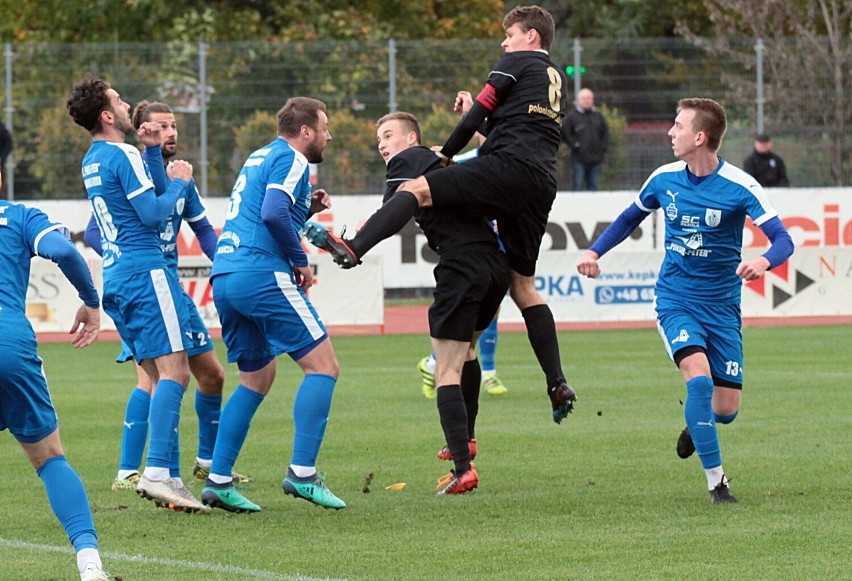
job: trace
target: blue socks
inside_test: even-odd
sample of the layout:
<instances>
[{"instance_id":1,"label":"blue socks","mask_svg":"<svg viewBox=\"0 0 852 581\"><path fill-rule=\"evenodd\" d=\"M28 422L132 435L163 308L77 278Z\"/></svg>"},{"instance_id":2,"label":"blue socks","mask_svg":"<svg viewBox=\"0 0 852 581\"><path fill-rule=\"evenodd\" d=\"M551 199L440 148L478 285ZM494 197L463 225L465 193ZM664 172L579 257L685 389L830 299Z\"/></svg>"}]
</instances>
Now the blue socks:
<instances>
[{"instance_id":1,"label":"blue socks","mask_svg":"<svg viewBox=\"0 0 852 581\"><path fill-rule=\"evenodd\" d=\"M167 379L159 379L151 402L149 420L150 440L146 468L169 468L179 422L182 399L185 389L180 383Z\"/></svg>"},{"instance_id":2,"label":"blue socks","mask_svg":"<svg viewBox=\"0 0 852 581\"><path fill-rule=\"evenodd\" d=\"M81 480L62 454L49 459L37 469L37 474L43 481L51 508L65 530L76 552L87 548L98 549L97 536L87 495Z\"/></svg>"},{"instance_id":3,"label":"blue socks","mask_svg":"<svg viewBox=\"0 0 852 581\"><path fill-rule=\"evenodd\" d=\"M122 436L120 470L138 471L142 462L144 449L147 441L149 424L148 420L151 400L151 396L144 390L137 387L131 393L127 402Z\"/></svg>"},{"instance_id":4,"label":"blue socks","mask_svg":"<svg viewBox=\"0 0 852 581\"><path fill-rule=\"evenodd\" d=\"M333 392L337 381L334 377L323 374L306 374L298 390L294 401L293 412L295 432L291 464L296 466L311 467L315 466L317 457L322 443L331 405Z\"/></svg>"},{"instance_id":5,"label":"blue socks","mask_svg":"<svg viewBox=\"0 0 852 581\"><path fill-rule=\"evenodd\" d=\"M221 413L220 426L218 432L212 460L211 475L217 475L230 478L236 459L247 436L252 418L263 401L264 396L240 384L229 398Z\"/></svg>"},{"instance_id":6,"label":"blue socks","mask_svg":"<svg viewBox=\"0 0 852 581\"><path fill-rule=\"evenodd\" d=\"M481 368L483 372L495 371L496 367L495 359L498 333L497 328L497 318L495 317L479 338L478 344L481 363Z\"/></svg>"},{"instance_id":7,"label":"blue socks","mask_svg":"<svg viewBox=\"0 0 852 581\"><path fill-rule=\"evenodd\" d=\"M195 408L199 423L198 434L198 450L197 454L198 458L208 460L212 458L214 447L219 426L222 404L222 396L207 396L196 389L195 396Z\"/></svg>"},{"instance_id":8,"label":"blue socks","mask_svg":"<svg viewBox=\"0 0 852 581\"><path fill-rule=\"evenodd\" d=\"M708 376L697 376L686 383L687 396L684 408L684 415L688 429L704 469L716 468L722 464L718 437L714 415L712 408L713 380Z\"/></svg>"}]
</instances>

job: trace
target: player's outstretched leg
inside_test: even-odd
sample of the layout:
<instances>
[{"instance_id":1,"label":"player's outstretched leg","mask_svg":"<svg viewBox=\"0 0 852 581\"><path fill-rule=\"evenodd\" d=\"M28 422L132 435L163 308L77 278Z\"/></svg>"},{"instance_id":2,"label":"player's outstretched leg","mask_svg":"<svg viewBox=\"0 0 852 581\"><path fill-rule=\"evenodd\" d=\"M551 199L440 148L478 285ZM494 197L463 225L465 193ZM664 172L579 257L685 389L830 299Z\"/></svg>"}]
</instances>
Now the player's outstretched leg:
<instances>
[{"instance_id":1,"label":"player's outstretched leg","mask_svg":"<svg viewBox=\"0 0 852 581\"><path fill-rule=\"evenodd\" d=\"M305 236L313 245L329 253L332 257L335 263L345 269L353 268L361 263L360 259L356 256L355 252L351 249L347 241L333 233L329 228L321 224L313 222L308 222L305 227Z\"/></svg>"}]
</instances>

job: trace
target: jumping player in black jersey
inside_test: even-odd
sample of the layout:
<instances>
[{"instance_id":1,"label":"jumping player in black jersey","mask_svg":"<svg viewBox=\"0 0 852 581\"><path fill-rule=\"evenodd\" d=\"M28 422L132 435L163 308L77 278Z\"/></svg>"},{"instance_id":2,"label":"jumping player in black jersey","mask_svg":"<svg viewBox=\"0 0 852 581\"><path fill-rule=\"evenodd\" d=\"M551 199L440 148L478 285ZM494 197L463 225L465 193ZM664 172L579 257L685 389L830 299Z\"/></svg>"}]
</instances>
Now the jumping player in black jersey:
<instances>
[{"instance_id":1,"label":"jumping player in black jersey","mask_svg":"<svg viewBox=\"0 0 852 581\"><path fill-rule=\"evenodd\" d=\"M429 245L440 257L434 272L436 286L433 303L429 310L430 334L437 361L437 405L448 452L454 463L454 471L444 480L439 482L440 494L460 494L478 487L478 476L471 462L475 453L474 429L478 408L481 374L475 348L478 337L489 324L505 295L510 279L508 263L493 230L484 217L456 211L424 208L417 211L414 217L426 236ZM394 197L398 185L441 168L440 160L433 151L421 145L420 127L416 117L408 113L396 112L382 117L377 123L378 150L387 164L385 202Z\"/></svg>"},{"instance_id":2,"label":"jumping player in black jersey","mask_svg":"<svg viewBox=\"0 0 852 581\"><path fill-rule=\"evenodd\" d=\"M433 207L496 219L511 270L510 294L523 315L532 347L545 374L555 422L560 423L572 410L577 396L564 380L553 314L534 286L535 267L540 246L556 191L556 160L560 139L561 121L567 107L567 79L546 53L554 37L554 22L549 12L537 6L516 7L506 15L503 24L506 36L502 43L505 53L489 75L485 86L467 111L461 97L456 100L456 108L465 114L437 156L446 162L462 149L478 131L487 137L479 157L463 164L442 168L401 184L396 193L364 225L354 238L347 241L326 230L311 242L330 252L337 263L347 269L355 266L369 249L402 229L418 209Z\"/></svg>"}]
</instances>

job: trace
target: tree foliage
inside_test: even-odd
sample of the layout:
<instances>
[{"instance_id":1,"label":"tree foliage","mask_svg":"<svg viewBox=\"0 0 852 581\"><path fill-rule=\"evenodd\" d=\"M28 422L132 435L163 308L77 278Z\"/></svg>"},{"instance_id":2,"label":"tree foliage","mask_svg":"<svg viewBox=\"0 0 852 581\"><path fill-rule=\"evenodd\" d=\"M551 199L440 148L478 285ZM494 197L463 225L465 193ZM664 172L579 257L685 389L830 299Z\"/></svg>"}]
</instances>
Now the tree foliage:
<instances>
[{"instance_id":1,"label":"tree foliage","mask_svg":"<svg viewBox=\"0 0 852 581\"><path fill-rule=\"evenodd\" d=\"M349 39L486 38L498 36L502 32L503 2L495 0L471 0L467 2L440 0L413 3L403 0L299 0L284 2L269 0L185 0L181 2L170 0L42 0L38 1L0 0L0 38L5 41L102 42L137 42L204 41L208 42L258 40L272 41Z\"/></svg>"},{"instance_id":2,"label":"tree foliage","mask_svg":"<svg viewBox=\"0 0 852 581\"><path fill-rule=\"evenodd\" d=\"M758 3L750 0L709 0L706 5L715 29L715 38L710 39L699 35L685 23L679 23L678 32L716 57L754 66L753 48L731 45L730 38L740 36L762 39L764 45L766 116L777 126L817 126L827 128L831 145L831 173L834 184L841 187L850 160L847 129L852 121L852 5L849 0L767 0ZM731 97L756 94L755 80L730 76Z\"/></svg>"}]
</instances>

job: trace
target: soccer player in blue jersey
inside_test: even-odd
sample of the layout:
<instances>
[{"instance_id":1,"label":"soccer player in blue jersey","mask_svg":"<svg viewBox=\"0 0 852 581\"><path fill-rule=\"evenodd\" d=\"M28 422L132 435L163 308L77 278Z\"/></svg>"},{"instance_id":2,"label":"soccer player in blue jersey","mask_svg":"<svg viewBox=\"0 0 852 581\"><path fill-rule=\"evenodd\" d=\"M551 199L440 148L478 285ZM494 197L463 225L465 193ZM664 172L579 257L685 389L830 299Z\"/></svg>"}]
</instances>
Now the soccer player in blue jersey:
<instances>
[{"instance_id":1,"label":"soccer player in blue jersey","mask_svg":"<svg viewBox=\"0 0 852 581\"><path fill-rule=\"evenodd\" d=\"M195 396L195 408L199 422L197 455L193 469L194 476L202 481L208 475L220 417L225 373L216 355L211 337L192 299L183 291L182 296L191 317L192 347L187 350L190 369L198 384ZM142 367L136 364L137 384L131 393L126 406L121 448L121 459L118 473L112 485L113 490L135 489L139 479L139 471L147 438L150 402L154 384ZM218 236L206 216L206 209L196 187L194 179L190 179L189 185L178 197L175 210L160 227L160 243L169 267L176 271L178 266L177 237L184 220L190 225L205 255L212 260ZM158 123L161 128L161 145L146 148L143 155L147 162L158 194L164 193L168 185L168 177L161 163L175 157L178 138L178 130L174 113L166 103L142 101L133 109L132 124L137 130L146 122ZM169 472L178 489L186 494L186 489L180 476L179 443L176 439ZM100 233L93 215L86 229L85 240L101 255ZM125 345L117 361L124 362L133 359L130 350ZM241 484L247 484L251 479L235 473L235 479Z\"/></svg>"},{"instance_id":2,"label":"soccer player in blue jersey","mask_svg":"<svg viewBox=\"0 0 852 581\"><path fill-rule=\"evenodd\" d=\"M69 113L76 123L91 133L93 141L82 162L82 176L101 235L104 285L103 308L113 320L124 342L155 384L149 415L150 435L146 467L137 485L137 494L160 506L191 512L209 509L193 498L178 491L169 471L183 395L188 384L190 372L186 351L189 347L190 318L176 273L169 268L160 245L159 228L174 211L178 197L187 187L192 175L192 166L184 161L173 161L170 168L171 183L161 196L157 196L148 167L135 147L125 143L126 135L133 130L129 115L129 106L109 84L93 76L86 76L75 88L67 103ZM161 143L159 123L147 122L137 132L144 146L154 148Z\"/></svg>"},{"instance_id":3,"label":"soccer player in blue jersey","mask_svg":"<svg viewBox=\"0 0 852 581\"><path fill-rule=\"evenodd\" d=\"M553 421L560 424L573 410L577 395L566 381L562 368L555 323L551 310L534 285L535 269L540 247L556 192L556 159L560 141L561 121L567 108L567 82L564 74L547 55L556 29L550 12L538 6L518 6L509 12L502 22L506 37L501 44L505 53L489 75L484 87L438 153L446 162L464 148L477 131L487 138L478 158L465 163L446 167L400 185L396 194L371 217L351 240L345 240L329 232L323 246L343 268L352 268L376 244L400 231L420 208L461 209L478 215L496 219L512 272L510 292L525 321L531 346L545 374L546 391L551 403Z\"/></svg>"},{"instance_id":4,"label":"soccer player in blue jersey","mask_svg":"<svg viewBox=\"0 0 852 581\"><path fill-rule=\"evenodd\" d=\"M229 362L238 363L240 382L222 411L211 470L202 493L203 503L233 512L257 512L261 508L238 492L233 485L232 468L247 436L251 420L271 388L276 374L276 357L286 352L305 373L292 405L295 433L290 464L282 485L284 492L327 508L342 509L347 505L327 488L315 465L323 439L340 367L326 330L306 294L313 281L313 272L301 243L301 232L308 217L331 206L325 190L311 190L309 163L320 163L331 136L325 103L304 96L288 99L277 114L278 138L248 156L232 188L226 220L220 235L211 275L214 299L219 314Z\"/></svg>"},{"instance_id":5,"label":"soccer player in blue jersey","mask_svg":"<svg viewBox=\"0 0 852 581\"><path fill-rule=\"evenodd\" d=\"M0 303L0 369L0 431L8 429L21 445L22 449L44 484L51 508L65 530L77 554L77 564L82 581L106 581L110 578L102 569L97 537L86 491L78 475L66 460L58 429L58 422L37 350L36 336L26 314L26 303L31 260L36 255L54 261L78 292L83 304L78 310L71 331L74 336L71 343L77 348L87 347L97 338L100 327L99 297L87 265L68 238L64 226L53 222L40 210L0 200Z\"/></svg>"},{"instance_id":6,"label":"soccer player in blue jersey","mask_svg":"<svg viewBox=\"0 0 852 581\"><path fill-rule=\"evenodd\" d=\"M790 257L794 249L793 241L760 185L750 176L717 155L726 130L726 111L712 99L694 98L679 100L675 123L668 133L677 162L660 167L647 179L635 201L603 232L576 264L580 274L595 279L601 272L598 259L622 241L652 212L661 209L665 217L665 255L656 286L656 307L658 327L668 353L681 372L686 385L685 418L687 426L678 440L678 452L683 458L697 451L706 475L711 503L734 503L723 468L716 424L733 422L739 411L744 376L741 325L741 282L755 280ZM741 256L743 229L747 215L772 241L769 250L755 260L743 261Z\"/></svg>"}]
</instances>

